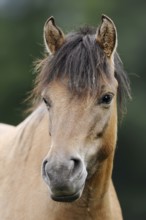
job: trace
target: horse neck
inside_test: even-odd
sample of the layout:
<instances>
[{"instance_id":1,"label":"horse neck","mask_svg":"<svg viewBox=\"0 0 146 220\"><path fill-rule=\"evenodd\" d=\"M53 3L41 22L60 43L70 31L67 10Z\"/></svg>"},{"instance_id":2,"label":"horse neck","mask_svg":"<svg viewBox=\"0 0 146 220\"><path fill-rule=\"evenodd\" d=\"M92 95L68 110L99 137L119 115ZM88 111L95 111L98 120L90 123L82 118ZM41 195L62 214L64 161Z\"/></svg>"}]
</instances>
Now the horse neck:
<instances>
[{"instance_id":1,"label":"horse neck","mask_svg":"<svg viewBox=\"0 0 146 220\"><path fill-rule=\"evenodd\" d=\"M48 116L47 111L43 104L42 104L21 123L16 127L15 138L13 138L13 147L11 153L13 159L14 155L16 157L20 157L22 162L27 160L29 156L30 157L36 155L35 151L40 150L45 150L44 148L47 146L48 148L48 136L49 138L48 131ZM44 146L46 146L45 147L41 147ZM21 154L21 158L20 156Z\"/></svg>"}]
</instances>

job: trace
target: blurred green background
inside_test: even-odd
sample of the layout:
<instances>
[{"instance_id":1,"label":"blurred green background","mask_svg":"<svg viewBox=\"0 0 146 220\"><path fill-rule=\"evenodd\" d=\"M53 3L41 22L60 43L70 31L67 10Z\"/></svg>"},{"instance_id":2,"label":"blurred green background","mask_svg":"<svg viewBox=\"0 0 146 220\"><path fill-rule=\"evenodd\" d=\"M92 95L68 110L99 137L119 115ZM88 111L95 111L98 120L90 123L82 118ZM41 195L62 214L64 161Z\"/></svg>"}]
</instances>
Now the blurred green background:
<instances>
[{"instance_id":1,"label":"blurred green background","mask_svg":"<svg viewBox=\"0 0 146 220\"><path fill-rule=\"evenodd\" d=\"M127 104L128 112L119 128L118 139L113 176L116 187L122 208L125 220L146 220L146 127L146 58L146 0L121 0L80 0L76 1L64 0L0 0L0 121L5 123L14 124L20 123L24 118L23 112L27 105L22 101L26 99L28 91L32 89L34 77L32 64L35 59L41 57L44 49L42 36L44 23L47 18L52 15L56 18L57 23L66 33L79 26L86 24L97 26L100 22L101 14L106 14L114 20L118 31L118 51L123 61L125 68L129 75L131 83L133 100Z\"/></svg>"}]
</instances>

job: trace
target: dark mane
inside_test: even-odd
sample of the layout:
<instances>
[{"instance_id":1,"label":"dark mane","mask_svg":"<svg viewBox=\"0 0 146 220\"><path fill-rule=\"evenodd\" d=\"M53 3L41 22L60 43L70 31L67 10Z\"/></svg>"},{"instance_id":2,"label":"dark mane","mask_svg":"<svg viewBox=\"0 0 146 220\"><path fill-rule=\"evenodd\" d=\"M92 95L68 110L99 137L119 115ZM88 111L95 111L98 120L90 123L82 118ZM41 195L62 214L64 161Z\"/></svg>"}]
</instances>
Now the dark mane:
<instances>
[{"instance_id":1,"label":"dark mane","mask_svg":"<svg viewBox=\"0 0 146 220\"><path fill-rule=\"evenodd\" d=\"M100 89L100 78L108 78L110 75L110 66L104 53L102 49L95 39L95 29L88 27L84 27L79 29L80 30L74 33L71 33L67 36L66 41L62 47L58 50L54 56L50 56L45 58L44 60L39 63L38 68L40 72L36 80L36 86L34 92L37 99L40 96L41 92L45 87L50 82L56 79L64 78L68 79L68 85L70 90L78 94L82 94L85 92L94 92ZM126 96L130 97L130 90L129 81L123 69L122 63L117 53L115 53L114 62L115 60L115 76L118 81L119 85L118 90L118 99L121 107L124 100Z\"/></svg>"}]
</instances>

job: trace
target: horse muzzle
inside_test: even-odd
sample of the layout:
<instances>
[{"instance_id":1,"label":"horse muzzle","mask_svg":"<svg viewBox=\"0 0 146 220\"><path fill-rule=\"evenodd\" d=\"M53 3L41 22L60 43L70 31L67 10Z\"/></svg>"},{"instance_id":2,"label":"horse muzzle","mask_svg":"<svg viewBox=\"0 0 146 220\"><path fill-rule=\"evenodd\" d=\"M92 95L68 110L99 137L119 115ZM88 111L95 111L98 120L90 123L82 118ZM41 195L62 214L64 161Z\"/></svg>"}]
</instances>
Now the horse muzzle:
<instances>
[{"instance_id":1,"label":"horse muzzle","mask_svg":"<svg viewBox=\"0 0 146 220\"><path fill-rule=\"evenodd\" d=\"M87 176L87 172L85 167L83 163L80 159L76 158L77 159L71 159L67 161L63 160L63 162L53 161L53 160L48 158L43 161L42 170L42 175L44 180L48 186L50 191L51 197L54 200L60 202L72 202L76 200L81 197L83 189L84 189L85 181Z\"/></svg>"}]
</instances>

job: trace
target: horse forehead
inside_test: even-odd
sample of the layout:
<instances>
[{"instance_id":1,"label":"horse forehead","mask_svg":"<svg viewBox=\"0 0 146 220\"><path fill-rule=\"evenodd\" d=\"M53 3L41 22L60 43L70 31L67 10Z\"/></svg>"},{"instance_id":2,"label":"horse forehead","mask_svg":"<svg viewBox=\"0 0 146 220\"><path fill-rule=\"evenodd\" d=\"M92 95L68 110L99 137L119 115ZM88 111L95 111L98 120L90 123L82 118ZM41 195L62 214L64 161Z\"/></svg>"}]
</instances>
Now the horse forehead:
<instances>
[{"instance_id":1,"label":"horse forehead","mask_svg":"<svg viewBox=\"0 0 146 220\"><path fill-rule=\"evenodd\" d=\"M50 83L46 92L45 93L49 96L52 101L56 102L56 106L58 105L62 105L62 107L66 105L70 106L71 104L72 108L74 106L76 108L84 108L86 105L89 108L92 104L94 99L93 98L93 97L87 95L87 94L80 96L79 96L70 90L66 81L62 81L58 80L59 81L54 81Z\"/></svg>"},{"instance_id":2,"label":"horse forehead","mask_svg":"<svg viewBox=\"0 0 146 220\"><path fill-rule=\"evenodd\" d=\"M114 74L111 74L111 76L109 76L109 79L101 79L100 82L101 86L100 84L101 91L99 92L98 90L92 97L91 93L89 96L89 93L83 94L81 96L76 94L70 89L69 88L68 80L66 79L64 79L60 80L60 79L52 81L46 88L44 93L48 95L50 98L58 100L61 98L62 102L63 100L66 101L75 100L76 102L78 101L84 105L88 104L94 101L96 97L97 99L101 94L99 93L103 92L107 92L109 91L107 90L112 91L112 89L115 94L118 86L118 83L115 77L114 78ZM79 98L80 97L82 98Z\"/></svg>"}]
</instances>

